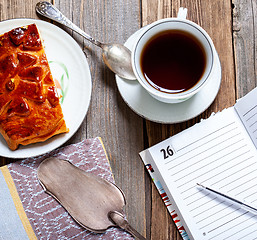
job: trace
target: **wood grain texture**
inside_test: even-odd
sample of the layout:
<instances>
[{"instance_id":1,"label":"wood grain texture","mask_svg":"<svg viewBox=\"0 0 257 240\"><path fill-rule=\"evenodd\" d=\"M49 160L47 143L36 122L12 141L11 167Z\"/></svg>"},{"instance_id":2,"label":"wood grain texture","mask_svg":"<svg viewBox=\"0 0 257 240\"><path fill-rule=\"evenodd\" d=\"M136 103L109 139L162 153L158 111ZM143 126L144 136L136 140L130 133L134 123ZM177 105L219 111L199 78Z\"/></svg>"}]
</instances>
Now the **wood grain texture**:
<instances>
[{"instance_id":1,"label":"wood grain texture","mask_svg":"<svg viewBox=\"0 0 257 240\"><path fill-rule=\"evenodd\" d=\"M14 0L1 0L0 3L0 19L1 21L14 18L37 18L35 10L35 8L29 7L27 6L35 6L35 4L39 1L35 0L27 0L26 2Z\"/></svg>"},{"instance_id":2,"label":"wood grain texture","mask_svg":"<svg viewBox=\"0 0 257 240\"><path fill-rule=\"evenodd\" d=\"M257 73L256 69L257 65L257 61L256 57L257 51L257 28L256 24L257 18L257 2L253 0L233 0L233 30L234 44L235 54L236 74L237 96L239 98L243 96L251 90L257 85Z\"/></svg>"}]
</instances>

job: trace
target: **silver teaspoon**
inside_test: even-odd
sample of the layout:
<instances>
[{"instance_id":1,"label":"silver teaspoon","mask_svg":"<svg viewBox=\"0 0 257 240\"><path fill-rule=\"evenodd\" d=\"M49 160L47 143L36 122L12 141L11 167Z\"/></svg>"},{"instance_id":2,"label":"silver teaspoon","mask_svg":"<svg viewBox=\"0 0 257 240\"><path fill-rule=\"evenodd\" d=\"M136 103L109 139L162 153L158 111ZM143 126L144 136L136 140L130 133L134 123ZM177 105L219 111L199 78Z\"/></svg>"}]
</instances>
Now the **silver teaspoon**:
<instances>
[{"instance_id":1,"label":"silver teaspoon","mask_svg":"<svg viewBox=\"0 0 257 240\"><path fill-rule=\"evenodd\" d=\"M112 71L121 77L131 80L135 80L136 78L133 72L131 62L131 53L129 49L124 46L120 44L106 44L96 40L83 31L73 23L66 17L54 6L48 2L45 1L37 3L35 8L37 13L45 17L55 21L67 27L76 32L103 50L102 56L105 63Z\"/></svg>"},{"instance_id":2,"label":"silver teaspoon","mask_svg":"<svg viewBox=\"0 0 257 240\"><path fill-rule=\"evenodd\" d=\"M130 233L139 240L146 240L143 236L138 233L127 221L124 216L122 208L125 206L125 197L122 191L115 185L94 174L88 173L78 168L66 160L62 160L57 158L52 157L46 159L39 165L37 173L40 182L45 191L54 197L66 209L76 222L85 228L96 233L102 233L108 228L114 226L118 226Z\"/></svg>"}]
</instances>

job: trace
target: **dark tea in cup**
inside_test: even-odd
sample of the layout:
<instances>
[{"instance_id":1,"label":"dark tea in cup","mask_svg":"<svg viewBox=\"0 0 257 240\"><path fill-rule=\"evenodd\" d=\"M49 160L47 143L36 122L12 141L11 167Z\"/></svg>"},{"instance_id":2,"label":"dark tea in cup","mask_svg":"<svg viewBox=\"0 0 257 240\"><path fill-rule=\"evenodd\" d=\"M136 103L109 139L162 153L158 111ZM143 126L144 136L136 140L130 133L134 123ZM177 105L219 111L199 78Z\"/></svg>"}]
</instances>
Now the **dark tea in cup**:
<instances>
[{"instance_id":1,"label":"dark tea in cup","mask_svg":"<svg viewBox=\"0 0 257 240\"><path fill-rule=\"evenodd\" d=\"M159 91L171 93L178 93L186 91L195 86L201 78L205 70L206 64L206 54L202 45L199 40L190 33L180 30L172 29L174 30L167 30L159 33L151 38L145 45L142 51L140 59L140 67L147 82Z\"/></svg>"},{"instance_id":2,"label":"dark tea in cup","mask_svg":"<svg viewBox=\"0 0 257 240\"><path fill-rule=\"evenodd\" d=\"M213 66L213 53L215 48L209 35L198 25L184 18L180 18L168 18L159 20L143 28L137 36L132 51L132 67L136 77L141 86L152 96L158 100L167 103L179 103L187 100L193 96L204 87L207 82L211 80L211 74Z\"/></svg>"}]
</instances>

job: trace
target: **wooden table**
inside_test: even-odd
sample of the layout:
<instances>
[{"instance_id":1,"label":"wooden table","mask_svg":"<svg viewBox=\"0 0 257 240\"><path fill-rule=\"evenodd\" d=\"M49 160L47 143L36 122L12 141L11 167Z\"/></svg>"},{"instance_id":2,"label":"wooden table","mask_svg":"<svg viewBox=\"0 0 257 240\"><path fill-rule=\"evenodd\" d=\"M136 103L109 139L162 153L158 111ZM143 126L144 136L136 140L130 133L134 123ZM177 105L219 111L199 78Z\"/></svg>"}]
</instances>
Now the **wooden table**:
<instances>
[{"instance_id":1,"label":"wooden table","mask_svg":"<svg viewBox=\"0 0 257 240\"><path fill-rule=\"evenodd\" d=\"M103 63L101 56L101 50L86 41L76 34L67 30L83 48L87 48L86 52L92 76L92 97L90 107L86 117L78 131L66 144L75 143L86 138L101 137L105 145L117 185L121 187L127 198L127 205L125 209L129 222L141 233L149 239L181 239L179 234L157 191L143 165L138 155L140 151L161 141L187 128L200 121L200 119L209 117L212 112L216 112L234 104L237 99L243 96L256 86L257 50L257 30L256 26L257 18L257 2L250 0L194 0L190 1L182 0L114 0L110 1L96 0L54 0L54 4L77 25L96 38L104 42L115 42L124 43L130 35L143 26L163 17L175 17L179 7L186 7L188 11L188 18L203 27L209 34L213 40L220 58L222 69L222 82L217 98L209 108L199 116L189 121L178 124L159 124L144 119L134 113L126 104L121 97L117 88L114 75ZM0 20L16 18L39 18L36 14L34 9L38 0L0 0ZM0 158L0 166L11 162L15 159Z\"/></svg>"}]
</instances>

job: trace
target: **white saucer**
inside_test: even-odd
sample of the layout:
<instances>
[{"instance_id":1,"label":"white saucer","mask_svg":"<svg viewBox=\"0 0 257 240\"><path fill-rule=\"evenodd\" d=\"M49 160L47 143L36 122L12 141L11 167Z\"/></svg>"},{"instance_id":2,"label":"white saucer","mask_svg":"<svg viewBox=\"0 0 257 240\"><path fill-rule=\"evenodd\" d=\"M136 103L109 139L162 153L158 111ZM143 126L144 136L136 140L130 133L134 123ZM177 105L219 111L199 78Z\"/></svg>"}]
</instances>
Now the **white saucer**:
<instances>
[{"instance_id":1,"label":"white saucer","mask_svg":"<svg viewBox=\"0 0 257 240\"><path fill-rule=\"evenodd\" d=\"M120 93L122 97L129 107L139 115L145 118L154 122L165 123L176 123L185 121L193 118L205 111L211 104L214 100L219 90L221 81L221 67L219 58L217 53L215 50L214 59L214 64L213 69L210 75L212 79L204 86L202 90L198 92L195 96L184 102L176 104L163 103L155 99L136 81L127 80L120 77L116 75L116 82ZM141 31L139 30L132 35L131 35L124 45L131 50L135 39L137 34Z\"/></svg>"}]
</instances>

